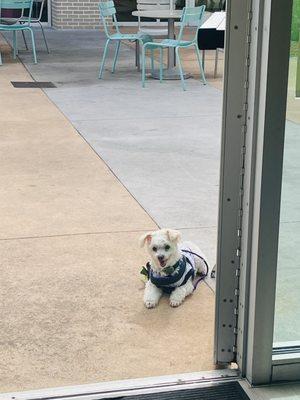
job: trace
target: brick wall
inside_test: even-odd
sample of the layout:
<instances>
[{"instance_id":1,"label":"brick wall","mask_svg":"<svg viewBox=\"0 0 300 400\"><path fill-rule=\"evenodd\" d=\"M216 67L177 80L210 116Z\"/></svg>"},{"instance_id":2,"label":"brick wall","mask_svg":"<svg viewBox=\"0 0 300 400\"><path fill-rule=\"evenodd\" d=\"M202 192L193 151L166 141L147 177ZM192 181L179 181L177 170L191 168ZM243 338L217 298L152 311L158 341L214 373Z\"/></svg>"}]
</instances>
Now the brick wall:
<instances>
[{"instance_id":1,"label":"brick wall","mask_svg":"<svg viewBox=\"0 0 300 400\"><path fill-rule=\"evenodd\" d=\"M61 29L98 29L100 25L99 14L98 6L99 0L51 0L52 8L52 24L54 28Z\"/></svg>"}]
</instances>

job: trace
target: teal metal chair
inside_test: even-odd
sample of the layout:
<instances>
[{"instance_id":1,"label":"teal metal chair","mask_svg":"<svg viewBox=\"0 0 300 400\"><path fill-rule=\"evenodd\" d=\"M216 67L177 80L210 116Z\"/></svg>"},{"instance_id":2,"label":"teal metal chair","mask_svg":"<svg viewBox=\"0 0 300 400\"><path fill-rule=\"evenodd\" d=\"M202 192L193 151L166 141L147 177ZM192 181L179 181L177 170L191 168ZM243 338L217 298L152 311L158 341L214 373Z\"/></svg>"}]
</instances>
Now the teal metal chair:
<instances>
[{"instance_id":1,"label":"teal metal chair","mask_svg":"<svg viewBox=\"0 0 300 400\"><path fill-rule=\"evenodd\" d=\"M20 18L0 18L0 32L5 31L9 31L13 32L13 57L15 60L18 53L17 42L17 31L29 31L31 35L33 56L34 63L37 63L34 35L33 31L31 27L31 18L32 12L33 0L0 0L0 12L3 10L20 10L20 15L23 15L23 12L26 11L28 16L27 17L27 21L21 24L19 22ZM2 64L1 52L0 54L0 64Z\"/></svg>"},{"instance_id":2,"label":"teal metal chair","mask_svg":"<svg viewBox=\"0 0 300 400\"><path fill-rule=\"evenodd\" d=\"M45 5L47 5L46 0L33 0L33 10L31 18L31 25L38 24L40 26L44 41L46 49L49 55L50 52L45 33L42 22L41 21L42 18ZM28 21L28 17L26 16L22 16L19 21L22 25L22 23L26 23ZM26 50L28 50L28 47L24 32L22 30L22 34Z\"/></svg>"},{"instance_id":3,"label":"teal metal chair","mask_svg":"<svg viewBox=\"0 0 300 400\"><path fill-rule=\"evenodd\" d=\"M116 15L116 11L115 6L113 1L105 1L99 3L99 9L101 18L103 23L104 29L107 39L105 44L103 56L99 74L99 79L101 79L103 74L104 67L108 51L108 47L110 42L117 41L115 54L112 69L112 73L114 73L116 65L119 52L120 46L122 40L133 41L138 41L142 47L146 42L152 41L151 35L141 34L124 34L120 32ZM112 18L112 26L108 24L108 18Z\"/></svg>"},{"instance_id":4,"label":"teal metal chair","mask_svg":"<svg viewBox=\"0 0 300 400\"><path fill-rule=\"evenodd\" d=\"M166 39L159 42L151 42L143 44L142 59L142 86L145 87L145 81L146 77L145 70L146 59L145 54L147 49L160 49L160 83L163 79L163 48L175 48L176 58L181 80L183 90L186 90L183 71L179 53L179 49L183 48L194 47L196 52L200 71L204 85L206 82L202 61L199 50L197 41L198 35L198 31L201 25L205 9L205 5L197 7L185 7L182 14L179 33L177 39ZM187 26L192 26L195 30L192 40L182 40Z\"/></svg>"}]
</instances>

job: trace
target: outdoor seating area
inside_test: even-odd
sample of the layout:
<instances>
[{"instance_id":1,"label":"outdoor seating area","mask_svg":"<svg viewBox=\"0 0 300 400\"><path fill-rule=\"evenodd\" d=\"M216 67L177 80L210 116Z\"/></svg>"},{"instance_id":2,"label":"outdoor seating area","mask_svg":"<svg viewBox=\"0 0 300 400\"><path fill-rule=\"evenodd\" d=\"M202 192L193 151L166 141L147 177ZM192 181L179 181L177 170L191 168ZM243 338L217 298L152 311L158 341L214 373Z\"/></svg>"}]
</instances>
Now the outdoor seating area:
<instances>
[{"instance_id":1,"label":"outdoor seating area","mask_svg":"<svg viewBox=\"0 0 300 400\"><path fill-rule=\"evenodd\" d=\"M145 87L146 73L146 54L147 48L151 53L151 67L150 72L152 78L157 79L161 82L165 79L180 79L183 90L186 90L185 77L190 77L190 75L184 73L180 56L179 49L192 47L196 53L199 70L203 83L206 84L203 62L199 49L199 31L204 23L205 6L193 7L184 7L182 11L174 9L174 3L167 0L156 2L151 1L144 5L138 1L137 5L139 10L133 12L132 15L138 17L138 31L134 34L125 34L120 32L116 14L117 12L113 1L100 2L99 6L100 14L107 38L100 69L99 78L103 78L103 71L106 59L108 47L110 42L117 41L114 60L111 70L114 74L120 46L122 40L132 41L136 42L136 64L138 70L142 64L142 86ZM210 39L210 49L216 48L214 78L217 73L218 52L220 47L224 47L225 12L219 12L207 17L203 29L206 31L218 31L223 33L221 40L223 44L219 45L220 39ZM159 20L163 19L168 21L168 26L167 31L157 28L141 28L141 17L146 18ZM155 71L154 62L154 51L159 49L159 69ZM168 49L167 68L163 67L163 49ZM111 17L113 24L112 29L112 33L107 21L107 17ZM180 20L178 32L175 32L175 21ZM187 29L190 37L185 38ZM160 41L153 41L158 38L164 38ZM207 47L202 46L203 54ZM140 59L141 47L142 49L142 59ZM200 35L200 44L202 39Z\"/></svg>"},{"instance_id":2,"label":"outdoor seating area","mask_svg":"<svg viewBox=\"0 0 300 400\"><path fill-rule=\"evenodd\" d=\"M184 73L180 56L179 49L191 47L195 50L200 73L204 84L206 84L203 61L199 49L199 30L205 19L205 30L223 32L222 41L224 46L225 12L217 13L205 17L205 6L193 7L185 7L181 10L175 9L175 2L167 0L137 2L137 11L132 12L132 15L138 18L138 30L134 33L122 32L117 19L117 12L114 2L111 0L99 2L99 23L101 21L107 39L105 45L100 66L99 79L102 79L108 50L110 43L116 43L115 54L110 72L115 73L121 41L134 42L136 46L136 68L141 71L142 86L145 87L146 71L146 50L150 48L151 56L151 67L150 72L152 78L162 80L167 79L175 80L180 79L183 90L186 90L185 78L190 77L192 73ZM33 62L37 64L37 59L34 32L32 28L33 24L39 24L48 54L49 49L44 29L41 20L46 0L5 0L0 3L0 31L13 33L12 45L13 51L13 58L16 59L19 49L17 33L21 31L26 51L28 46L24 31L30 32L32 46ZM158 27L151 28L142 26L141 17L150 20L154 18L158 21L163 19L168 21L168 26L162 29ZM216 49L214 77L216 77L219 45L219 39L214 39L210 45ZM159 49L159 68L155 70L154 59L154 49ZM164 48L168 49L167 68L163 66L163 52ZM180 21L179 26L175 30L175 21ZM0 50L0 65L2 64L1 49ZM35 14L33 17L33 8L35 4ZM204 51L207 47L202 46L204 58Z\"/></svg>"}]
</instances>

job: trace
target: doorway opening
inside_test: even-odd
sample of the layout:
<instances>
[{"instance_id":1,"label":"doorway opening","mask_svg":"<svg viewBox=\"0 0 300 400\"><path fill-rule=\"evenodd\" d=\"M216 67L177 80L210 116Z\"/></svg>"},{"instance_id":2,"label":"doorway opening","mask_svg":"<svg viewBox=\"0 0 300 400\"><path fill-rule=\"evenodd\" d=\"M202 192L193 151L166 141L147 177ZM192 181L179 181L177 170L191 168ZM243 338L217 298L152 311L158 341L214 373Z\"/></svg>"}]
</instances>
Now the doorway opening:
<instances>
[{"instance_id":1,"label":"doorway opening","mask_svg":"<svg viewBox=\"0 0 300 400\"><path fill-rule=\"evenodd\" d=\"M123 46L117 73L113 75L105 70L105 78L99 82L91 72L99 67L98 32L48 31L52 58L41 52L39 64L33 65L26 53L19 53L20 63L12 63L22 80L51 81L56 86L42 91L16 92L10 85L15 73L12 68L5 71L7 91L22 110L20 125L24 124L30 133L25 137L13 126L9 126L13 135L7 137L7 149L19 149L18 160L8 157L7 177L14 170L14 184L7 189L5 231L1 244L4 255L4 293L6 316L5 343L3 349L5 362L13 360L3 376L3 391L10 392L126 379L190 373L190 381L195 380L195 371L214 371L216 361L222 361L227 368L235 358L236 324L236 279L227 276L222 287L219 274L216 299L214 278L209 278L177 309L171 309L165 296L155 310L146 310L142 300L143 284L139 275L140 268L147 262L147 254L138 247L138 238L143 233L165 227L180 230L184 240L194 241L207 256L211 269L216 262L217 242L220 257L225 239L227 252L236 252L236 219L238 198L231 197L230 190L235 194L236 175L240 175L240 146L233 134L240 130L245 115L241 110L243 105L245 69L237 60L247 55L245 40L248 13L235 6L231 1L230 35L234 45L228 50L225 88L227 97L222 110L222 51L219 61L219 70L215 68L215 50L207 50L205 64L208 86L201 85L194 52L186 51L183 64L196 77L187 81L188 90L183 92L178 82L149 80L146 89L142 88L133 65L134 50L131 45ZM197 379L224 378L224 370L197 374ZM218 209L221 209L222 240L217 241ZM223 215L235 222L233 229L224 228ZM236 147L231 153L221 147L234 142ZM227 174L227 162L231 162L235 174ZM237 375L235 370L225 372L230 377ZM219 178L221 174L222 192L219 197ZM214 331L217 335L214 359ZM23 213L15 214L21 203ZM102 49L105 42L104 33L100 42ZM220 152L223 156L220 175ZM43 39L37 35L37 45ZM234 108L235 118L230 120ZM215 300L218 304L215 316Z\"/></svg>"}]
</instances>

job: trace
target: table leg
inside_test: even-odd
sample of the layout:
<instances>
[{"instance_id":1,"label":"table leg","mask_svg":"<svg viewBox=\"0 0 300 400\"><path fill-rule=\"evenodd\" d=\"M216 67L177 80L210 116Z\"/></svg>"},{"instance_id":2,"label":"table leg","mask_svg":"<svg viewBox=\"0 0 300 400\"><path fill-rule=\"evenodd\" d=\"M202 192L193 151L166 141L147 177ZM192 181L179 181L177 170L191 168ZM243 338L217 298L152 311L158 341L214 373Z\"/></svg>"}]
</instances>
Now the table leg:
<instances>
[{"instance_id":1,"label":"table leg","mask_svg":"<svg viewBox=\"0 0 300 400\"><path fill-rule=\"evenodd\" d=\"M175 53L174 48L168 48L168 69L175 67ZM174 26L175 20L173 19L169 19L168 22L168 38L170 39L174 39Z\"/></svg>"}]
</instances>

